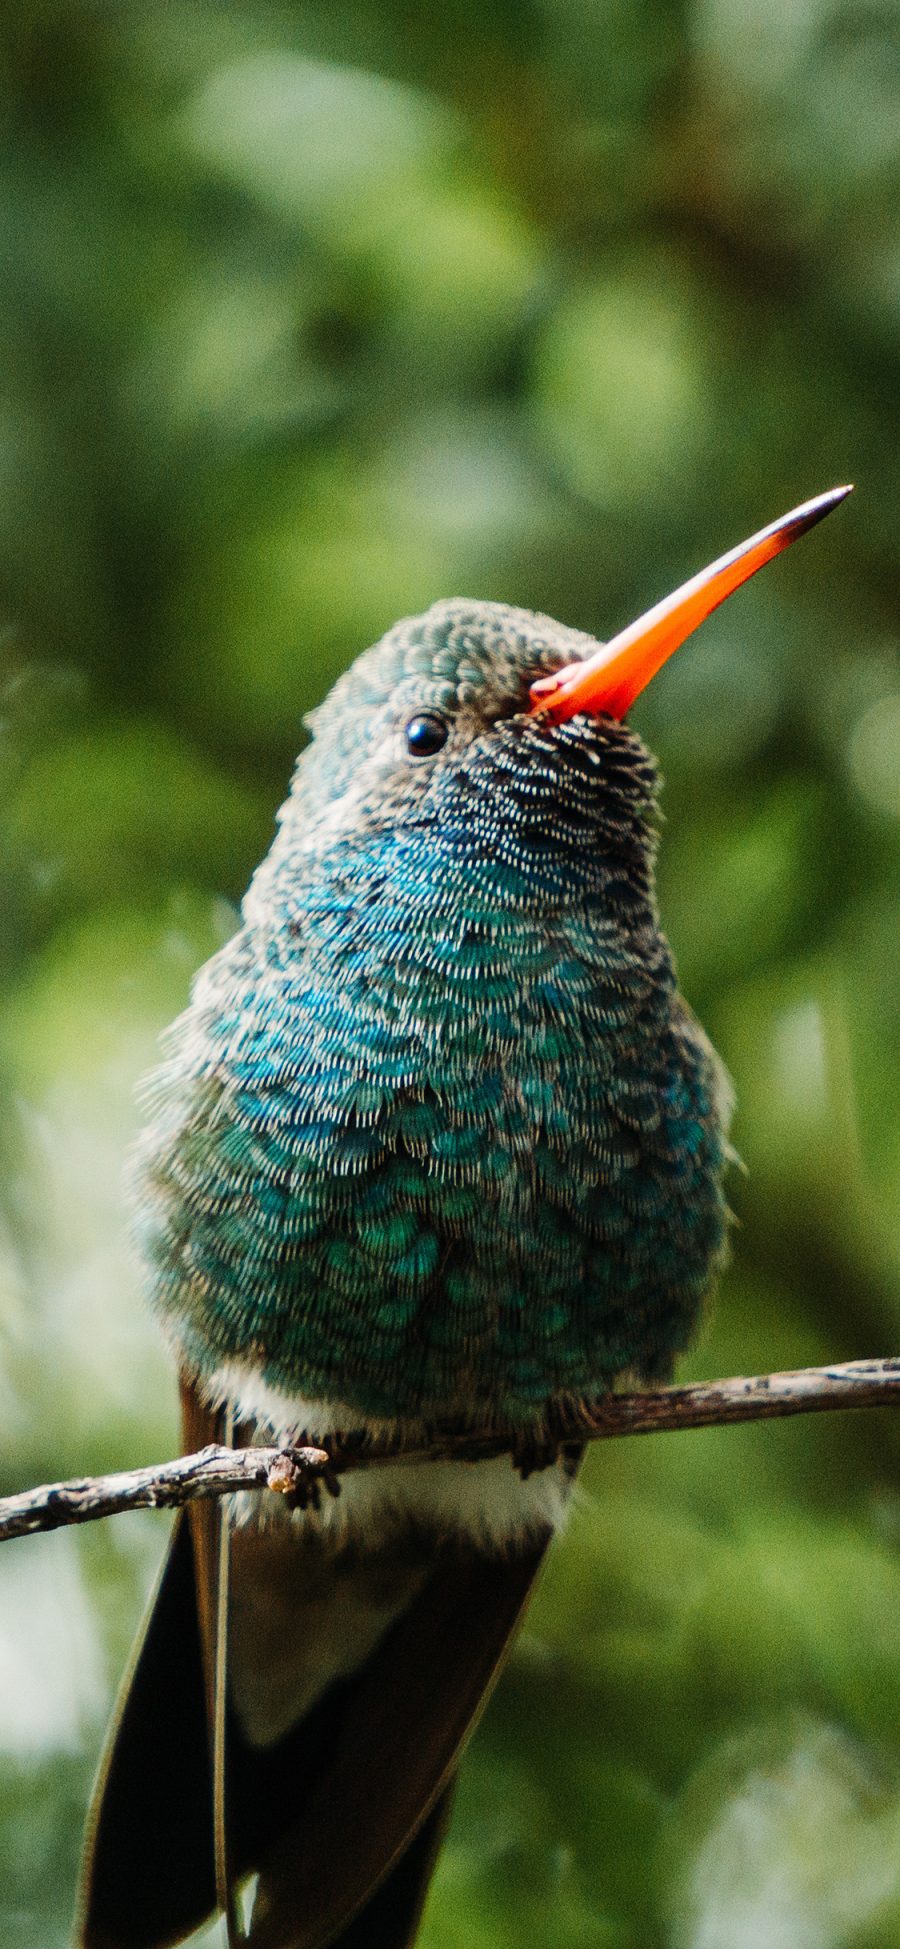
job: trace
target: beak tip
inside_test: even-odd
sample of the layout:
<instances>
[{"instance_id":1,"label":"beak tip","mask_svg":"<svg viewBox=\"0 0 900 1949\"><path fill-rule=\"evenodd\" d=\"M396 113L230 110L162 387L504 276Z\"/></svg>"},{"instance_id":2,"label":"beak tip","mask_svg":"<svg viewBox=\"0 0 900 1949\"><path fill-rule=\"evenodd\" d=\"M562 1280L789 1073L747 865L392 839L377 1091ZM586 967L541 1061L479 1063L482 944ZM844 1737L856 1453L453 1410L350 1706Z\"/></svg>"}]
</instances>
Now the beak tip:
<instances>
[{"instance_id":1,"label":"beak tip","mask_svg":"<svg viewBox=\"0 0 900 1949\"><path fill-rule=\"evenodd\" d=\"M854 490L854 483L836 487L802 504L780 523L772 524L771 532L777 532L778 551L808 531L844 501Z\"/></svg>"}]
</instances>

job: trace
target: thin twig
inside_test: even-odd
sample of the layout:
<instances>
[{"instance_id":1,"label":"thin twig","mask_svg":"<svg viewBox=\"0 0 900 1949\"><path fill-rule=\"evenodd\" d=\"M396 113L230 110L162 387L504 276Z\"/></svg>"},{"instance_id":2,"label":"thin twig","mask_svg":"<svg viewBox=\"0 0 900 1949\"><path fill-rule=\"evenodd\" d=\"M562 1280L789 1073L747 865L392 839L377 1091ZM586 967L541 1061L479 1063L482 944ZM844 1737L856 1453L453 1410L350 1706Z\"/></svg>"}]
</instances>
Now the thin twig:
<instances>
[{"instance_id":1,"label":"thin twig","mask_svg":"<svg viewBox=\"0 0 900 1949\"><path fill-rule=\"evenodd\" d=\"M397 1463L416 1464L452 1460L474 1462L521 1450L521 1445L507 1431L430 1429L428 1439L370 1439L358 1432L330 1440L327 1449L313 1445L233 1449L217 1446L155 1466L47 1485L0 1500L0 1541L146 1507L180 1507L195 1499L268 1488L303 1501L323 1485L335 1491L335 1478L354 1469ZM890 1358L603 1397L554 1414L552 1436L561 1443L611 1439L631 1435L709 1427L823 1411L900 1405L900 1358Z\"/></svg>"}]
</instances>

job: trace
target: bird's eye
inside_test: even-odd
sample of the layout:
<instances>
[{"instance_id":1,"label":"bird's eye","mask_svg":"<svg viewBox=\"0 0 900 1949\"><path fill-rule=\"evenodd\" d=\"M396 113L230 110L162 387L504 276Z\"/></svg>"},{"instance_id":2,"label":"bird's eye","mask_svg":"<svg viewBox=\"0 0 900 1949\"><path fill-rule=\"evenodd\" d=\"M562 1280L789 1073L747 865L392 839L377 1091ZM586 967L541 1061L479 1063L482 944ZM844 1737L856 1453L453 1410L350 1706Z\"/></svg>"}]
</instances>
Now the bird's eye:
<instances>
[{"instance_id":1,"label":"bird's eye","mask_svg":"<svg viewBox=\"0 0 900 1949\"><path fill-rule=\"evenodd\" d=\"M408 752L415 757L429 757L442 748L448 738L449 728L447 721L441 716L435 713L420 713L407 722L405 734Z\"/></svg>"}]
</instances>

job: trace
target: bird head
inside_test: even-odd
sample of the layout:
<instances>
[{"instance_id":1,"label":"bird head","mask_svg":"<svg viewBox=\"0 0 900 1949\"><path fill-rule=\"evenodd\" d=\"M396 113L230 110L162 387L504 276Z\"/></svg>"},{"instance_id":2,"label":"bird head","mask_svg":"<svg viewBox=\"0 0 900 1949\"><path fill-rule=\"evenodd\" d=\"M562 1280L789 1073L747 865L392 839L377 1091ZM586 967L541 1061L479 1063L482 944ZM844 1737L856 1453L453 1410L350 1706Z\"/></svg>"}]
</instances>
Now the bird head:
<instances>
[{"instance_id":1,"label":"bird head","mask_svg":"<svg viewBox=\"0 0 900 1949\"><path fill-rule=\"evenodd\" d=\"M611 853L644 883L653 861L648 812L656 791L656 766L625 720L632 704L665 660L729 594L839 503L851 489L839 488L802 505L711 564L605 644L540 614L492 602L458 599L437 602L424 615L404 620L357 658L309 720L314 742L301 758L270 862L262 869L257 895L266 895L274 873L284 888L282 871L338 882L364 859L372 871L401 845L406 862L428 845L430 899L440 898L441 872L472 870L495 901L512 905L585 891Z\"/></svg>"}]
</instances>

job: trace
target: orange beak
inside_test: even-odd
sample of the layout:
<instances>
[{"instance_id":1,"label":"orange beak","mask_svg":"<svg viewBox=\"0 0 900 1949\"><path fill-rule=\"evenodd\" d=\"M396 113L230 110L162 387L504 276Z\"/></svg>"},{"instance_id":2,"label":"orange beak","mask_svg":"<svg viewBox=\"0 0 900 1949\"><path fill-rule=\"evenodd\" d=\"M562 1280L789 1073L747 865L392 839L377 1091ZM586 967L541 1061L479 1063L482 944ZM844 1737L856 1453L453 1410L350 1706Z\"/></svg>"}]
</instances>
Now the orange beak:
<instances>
[{"instance_id":1,"label":"orange beak","mask_svg":"<svg viewBox=\"0 0 900 1949\"><path fill-rule=\"evenodd\" d=\"M621 720L667 658L739 586L825 516L853 490L842 485L803 504L712 563L584 661L573 663L531 685L532 711L559 723L579 713L606 714Z\"/></svg>"}]
</instances>

